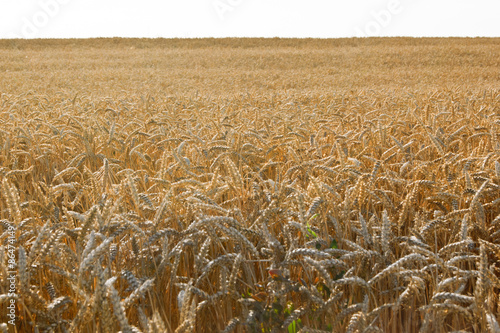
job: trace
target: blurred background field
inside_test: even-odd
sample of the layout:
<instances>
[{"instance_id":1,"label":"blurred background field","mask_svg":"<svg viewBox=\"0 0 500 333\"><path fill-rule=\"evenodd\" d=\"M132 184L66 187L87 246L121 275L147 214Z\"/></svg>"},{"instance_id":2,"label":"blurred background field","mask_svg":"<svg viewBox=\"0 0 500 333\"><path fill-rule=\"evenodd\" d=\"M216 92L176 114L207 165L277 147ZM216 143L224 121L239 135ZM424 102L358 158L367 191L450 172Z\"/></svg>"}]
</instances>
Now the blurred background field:
<instances>
[{"instance_id":1,"label":"blurred background field","mask_svg":"<svg viewBox=\"0 0 500 333\"><path fill-rule=\"evenodd\" d=\"M374 38L329 40L307 39L194 39L190 40L148 39L33 40L0 40L1 71L0 88L3 93L20 94L31 90L39 94L61 92L65 94L88 93L97 96L163 95L239 96L246 94L304 94L327 95L355 90L394 91L432 91L436 89L453 90L458 88L470 90L498 88L500 61L500 43L499 39L465 38L418 38Z\"/></svg>"}]
</instances>

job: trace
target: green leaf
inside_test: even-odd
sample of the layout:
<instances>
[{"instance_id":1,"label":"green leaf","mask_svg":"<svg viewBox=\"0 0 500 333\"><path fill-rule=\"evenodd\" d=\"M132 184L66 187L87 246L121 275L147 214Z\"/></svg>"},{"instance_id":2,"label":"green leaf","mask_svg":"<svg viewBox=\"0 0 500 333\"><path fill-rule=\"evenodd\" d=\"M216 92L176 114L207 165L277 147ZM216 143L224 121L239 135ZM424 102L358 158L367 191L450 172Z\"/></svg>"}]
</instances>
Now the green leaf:
<instances>
[{"instance_id":1,"label":"green leaf","mask_svg":"<svg viewBox=\"0 0 500 333\"><path fill-rule=\"evenodd\" d=\"M302 325L301 319L300 318L298 319L293 321L288 327L288 332L291 333L297 333Z\"/></svg>"},{"instance_id":2,"label":"green leaf","mask_svg":"<svg viewBox=\"0 0 500 333\"><path fill-rule=\"evenodd\" d=\"M333 239L330 245L330 248L334 249L338 249L338 245L335 239Z\"/></svg>"},{"instance_id":3,"label":"green leaf","mask_svg":"<svg viewBox=\"0 0 500 333\"><path fill-rule=\"evenodd\" d=\"M309 223L306 224L307 228L307 232L313 236L315 238L317 238L318 237L316 233L311 229Z\"/></svg>"},{"instance_id":4,"label":"green leaf","mask_svg":"<svg viewBox=\"0 0 500 333\"><path fill-rule=\"evenodd\" d=\"M319 215L320 214L317 214L313 215L313 216L309 218L308 222L318 217Z\"/></svg>"}]
</instances>

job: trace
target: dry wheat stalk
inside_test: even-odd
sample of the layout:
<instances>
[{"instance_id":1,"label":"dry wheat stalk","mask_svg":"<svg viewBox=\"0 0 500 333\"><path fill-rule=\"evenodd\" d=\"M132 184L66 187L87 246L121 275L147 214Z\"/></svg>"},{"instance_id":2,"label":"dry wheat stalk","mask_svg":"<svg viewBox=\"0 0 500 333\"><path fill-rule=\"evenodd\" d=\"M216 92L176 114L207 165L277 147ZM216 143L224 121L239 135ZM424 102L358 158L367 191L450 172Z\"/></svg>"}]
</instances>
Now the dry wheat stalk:
<instances>
[{"instance_id":1,"label":"dry wheat stalk","mask_svg":"<svg viewBox=\"0 0 500 333\"><path fill-rule=\"evenodd\" d=\"M51 47L42 47L46 41L14 41L30 59L31 71L38 74L28 80L11 45L0 46L5 67L20 67L4 76L0 98L0 235L3 247L0 256L0 275L7 276L9 239L13 238L19 279L18 301L19 331L62 331L143 332L287 330L283 323L301 318L304 332L325 330L357 332L408 331L498 331L498 272L500 225L498 216L500 180L498 116L494 111L500 100L491 75L496 44L483 40L452 41L457 52L448 52L450 40L408 42L398 39L359 43L362 47L350 48L352 41L273 40L273 49L266 46L270 41L214 41L223 48L208 46L207 41L133 41L146 46L155 66L163 66L166 58L171 72L167 97L158 77L138 85L144 70L123 77L121 68L110 66L106 57L131 41L94 41L91 57L85 41L76 41L78 69L64 65L63 41L51 41ZM411 65L403 71L419 82L402 91L383 81L373 60L396 53L404 43L405 52L397 54L403 64L411 57L424 72ZM423 49L440 55L441 63L464 80L452 90L425 77L427 62ZM325 90L325 55L332 50L345 52L347 63L335 76L337 93ZM50 66L47 59L59 59L63 68L55 79L39 84ZM275 82L276 59L285 57L295 69ZM120 61L132 68L142 56L143 49L133 48ZM250 79L239 80L255 70L255 53L265 60L266 68ZM185 64L203 53L205 59L194 75ZM89 65L93 68L92 84L82 91L78 79L88 76ZM121 82L104 93L100 86L109 75ZM472 74L463 70L472 58L483 65ZM286 318L280 307L293 303L292 316ZM355 67L369 74L361 80L349 70ZM238 63L228 75L226 63ZM483 83L470 87L480 74ZM298 75L309 80L291 80ZM257 84L267 76L267 85Z\"/></svg>"}]
</instances>

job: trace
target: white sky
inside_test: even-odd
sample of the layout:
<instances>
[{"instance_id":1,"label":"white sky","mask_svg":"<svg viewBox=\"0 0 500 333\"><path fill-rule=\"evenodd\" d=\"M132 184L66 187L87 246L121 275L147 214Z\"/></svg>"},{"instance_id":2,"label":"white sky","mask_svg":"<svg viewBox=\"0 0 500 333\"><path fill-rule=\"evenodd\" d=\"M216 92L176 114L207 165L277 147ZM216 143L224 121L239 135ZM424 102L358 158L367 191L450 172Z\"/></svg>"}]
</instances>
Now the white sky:
<instances>
[{"instance_id":1,"label":"white sky","mask_svg":"<svg viewBox=\"0 0 500 333\"><path fill-rule=\"evenodd\" d=\"M0 38L77 38L102 37L295 37L406 36L477 36L500 37L500 0L290 0L101 0L0 0Z\"/></svg>"}]
</instances>

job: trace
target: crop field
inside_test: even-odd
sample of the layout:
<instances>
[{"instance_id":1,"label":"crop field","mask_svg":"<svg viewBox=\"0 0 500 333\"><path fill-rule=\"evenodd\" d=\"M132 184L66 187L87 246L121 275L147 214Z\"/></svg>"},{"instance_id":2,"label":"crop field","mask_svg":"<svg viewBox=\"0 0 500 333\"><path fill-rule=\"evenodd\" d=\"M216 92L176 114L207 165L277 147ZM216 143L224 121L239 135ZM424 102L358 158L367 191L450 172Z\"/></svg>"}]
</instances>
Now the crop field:
<instances>
[{"instance_id":1,"label":"crop field","mask_svg":"<svg viewBox=\"0 0 500 333\"><path fill-rule=\"evenodd\" d=\"M294 39L224 39L162 40L125 39L0 41L0 332L360 332L500 332L500 39L389 39L298 40Z\"/></svg>"}]
</instances>

